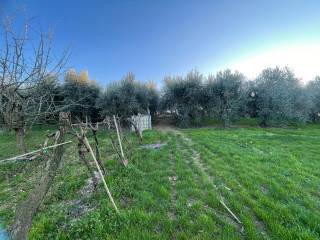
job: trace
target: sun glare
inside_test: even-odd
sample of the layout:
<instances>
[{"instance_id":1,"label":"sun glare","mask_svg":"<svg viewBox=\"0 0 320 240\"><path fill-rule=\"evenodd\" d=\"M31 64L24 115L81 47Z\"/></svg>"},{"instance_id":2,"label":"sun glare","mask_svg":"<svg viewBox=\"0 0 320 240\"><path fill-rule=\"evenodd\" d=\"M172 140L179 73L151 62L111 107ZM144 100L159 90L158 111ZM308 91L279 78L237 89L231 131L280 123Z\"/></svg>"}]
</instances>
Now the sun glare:
<instances>
[{"instance_id":1,"label":"sun glare","mask_svg":"<svg viewBox=\"0 0 320 240\"><path fill-rule=\"evenodd\" d=\"M279 47L271 49L266 49L251 55L231 65L231 69L237 70L245 74L247 77L252 78L256 77L262 70L268 67L273 67L278 66L282 67L287 66L293 70L298 78L301 78L303 82L306 82L313 79L318 73L319 75L320 63L319 59L320 53L320 43L308 43L304 44L296 44L284 46Z\"/></svg>"}]
</instances>

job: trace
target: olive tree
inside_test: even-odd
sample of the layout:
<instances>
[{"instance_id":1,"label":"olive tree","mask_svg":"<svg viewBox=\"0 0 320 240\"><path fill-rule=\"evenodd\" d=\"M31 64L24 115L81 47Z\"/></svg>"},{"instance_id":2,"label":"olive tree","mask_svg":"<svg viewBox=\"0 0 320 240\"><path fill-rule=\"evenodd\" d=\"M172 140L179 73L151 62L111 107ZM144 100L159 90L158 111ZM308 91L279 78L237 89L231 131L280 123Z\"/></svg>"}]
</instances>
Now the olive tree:
<instances>
[{"instance_id":1,"label":"olive tree","mask_svg":"<svg viewBox=\"0 0 320 240\"><path fill-rule=\"evenodd\" d=\"M99 110L95 105L98 98L100 94L100 88L94 80L90 80L89 76L88 71L82 71L78 74L74 69L69 69L66 73L63 85L62 84L63 98L63 105L66 106L66 110L70 111L72 117L75 117L81 120L85 120L88 116L92 121L96 121L99 117Z\"/></svg>"},{"instance_id":2,"label":"olive tree","mask_svg":"<svg viewBox=\"0 0 320 240\"><path fill-rule=\"evenodd\" d=\"M289 68L282 68L277 67L275 68L267 68L256 78L256 93L258 111L258 115L261 120L261 125L266 126L274 124L287 124L291 122L306 122L308 115L308 104L303 89L299 80Z\"/></svg>"},{"instance_id":3,"label":"olive tree","mask_svg":"<svg viewBox=\"0 0 320 240\"><path fill-rule=\"evenodd\" d=\"M147 94L149 110L151 115L154 116L157 114L159 106L160 98L156 83L152 81L149 81L143 86L143 90L144 88L146 93Z\"/></svg>"},{"instance_id":4,"label":"olive tree","mask_svg":"<svg viewBox=\"0 0 320 240\"><path fill-rule=\"evenodd\" d=\"M182 127L187 127L192 124L200 124L202 118L204 114L204 110L202 106L203 94L203 82L202 84L203 76L197 71L190 71L185 78L179 76L175 77L169 77L165 78L165 83L162 95L161 106L162 110L166 111L170 111L174 116L178 123Z\"/></svg>"},{"instance_id":5,"label":"olive tree","mask_svg":"<svg viewBox=\"0 0 320 240\"><path fill-rule=\"evenodd\" d=\"M245 106L245 97L243 89L243 85L244 77L240 72L234 72L234 74L231 70L219 71L216 75L210 75L205 85L205 93L206 99L205 104L208 115L219 118L223 123L224 127L228 127L232 121L240 115L240 111L241 107Z\"/></svg>"},{"instance_id":6,"label":"olive tree","mask_svg":"<svg viewBox=\"0 0 320 240\"><path fill-rule=\"evenodd\" d=\"M128 73L122 80L110 83L106 88L104 93L100 95L100 96L97 102L97 107L101 109L100 113L103 117L107 115L117 115L123 118L127 118L140 113L146 113L150 110L153 115L157 111L158 99L158 93L154 85L150 84L143 84L136 80L134 74Z\"/></svg>"},{"instance_id":7,"label":"olive tree","mask_svg":"<svg viewBox=\"0 0 320 240\"><path fill-rule=\"evenodd\" d=\"M311 104L310 111L310 120L314 122L319 122L320 120L320 78L318 75L316 78L308 83L306 87L306 93L307 93Z\"/></svg>"},{"instance_id":8,"label":"olive tree","mask_svg":"<svg viewBox=\"0 0 320 240\"><path fill-rule=\"evenodd\" d=\"M246 103L245 112L247 115L248 116L252 118L257 118L258 116L258 105L257 100L258 102L257 93L257 85L255 81L247 81L244 87L245 97Z\"/></svg>"}]
</instances>

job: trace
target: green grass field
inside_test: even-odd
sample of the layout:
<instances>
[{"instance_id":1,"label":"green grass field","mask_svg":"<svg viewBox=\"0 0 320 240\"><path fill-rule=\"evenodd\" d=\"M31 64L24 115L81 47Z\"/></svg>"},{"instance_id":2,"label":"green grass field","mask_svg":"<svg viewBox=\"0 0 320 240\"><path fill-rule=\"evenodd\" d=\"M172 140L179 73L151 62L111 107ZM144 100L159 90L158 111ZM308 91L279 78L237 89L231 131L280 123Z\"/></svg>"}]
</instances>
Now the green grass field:
<instances>
[{"instance_id":1,"label":"green grass field","mask_svg":"<svg viewBox=\"0 0 320 240\"><path fill-rule=\"evenodd\" d=\"M181 130L169 132L145 131L143 144L163 142L167 145L160 150L142 149L136 142L130 163L127 168L122 167L114 156L104 154L104 163L108 172L106 179L121 213L116 214L102 186L94 194L84 194L83 189L90 174L78 158L75 144L68 147L63 163L52 187L34 220L33 226L29 235L31 239L320 239L320 126L308 126L299 129L261 128L237 128L228 130L208 128ZM0 165L0 220L8 226L12 223L16 206L28 194L39 178L44 163L39 159L35 161ZM15 154L15 138L13 134L2 133L0 137L0 160ZM45 131L40 129L29 134L27 140L29 149L35 148L42 141ZM242 223L237 222L220 202L221 198ZM100 133L101 146L106 143L104 133Z\"/></svg>"}]
</instances>

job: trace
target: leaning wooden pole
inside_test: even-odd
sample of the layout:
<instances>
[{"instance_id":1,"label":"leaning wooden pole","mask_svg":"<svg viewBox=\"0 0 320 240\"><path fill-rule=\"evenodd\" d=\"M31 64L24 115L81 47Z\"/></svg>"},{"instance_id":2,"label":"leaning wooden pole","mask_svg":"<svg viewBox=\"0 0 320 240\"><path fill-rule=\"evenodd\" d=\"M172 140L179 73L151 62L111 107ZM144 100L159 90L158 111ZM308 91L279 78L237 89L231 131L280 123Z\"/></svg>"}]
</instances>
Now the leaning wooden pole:
<instances>
[{"instance_id":1,"label":"leaning wooden pole","mask_svg":"<svg viewBox=\"0 0 320 240\"><path fill-rule=\"evenodd\" d=\"M120 135L118 126L117 121L115 115L113 115L114 122L116 129L118 140L121 153L122 159L124 165L127 166L128 163L125 157L122 146Z\"/></svg>"},{"instance_id":2,"label":"leaning wooden pole","mask_svg":"<svg viewBox=\"0 0 320 240\"><path fill-rule=\"evenodd\" d=\"M94 187L94 188L96 191L99 181L95 173L94 168L94 167L89 160L88 161L85 155L89 150L86 146L85 147L84 141L82 137L78 137L78 152L80 161L84 163L86 166L91 175Z\"/></svg>"},{"instance_id":3,"label":"leaning wooden pole","mask_svg":"<svg viewBox=\"0 0 320 240\"><path fill-rule=\"evenodd\" d=\"M4 159L5 160L0 160L0 164L8 161L13 161L21 159L27 156L33 155L33 154L41 152L45 150L46 150L67 144L72 143L72 141L66 141L68 142L64 142L62 143L56 144L46 147L41 148L37 150L20 155L10 158Z\"/></svg>"},{"instance_id":4,"label":"leaning wooden pole","mask_svg":"<svg viewBox=\"0 0 320 240\"><path fill-rule=\"evenodd\" d=\"M92 149L90 145L86 136L84 136L84 143L89 150L92 157L95 163L99 173L104 185L105 189L107 192L109 198L112 203L112 204L118 214L119 212L119 211L116 205L109 189L104 178L104 176L98 162Z\"/></svg>"}]
</instances>

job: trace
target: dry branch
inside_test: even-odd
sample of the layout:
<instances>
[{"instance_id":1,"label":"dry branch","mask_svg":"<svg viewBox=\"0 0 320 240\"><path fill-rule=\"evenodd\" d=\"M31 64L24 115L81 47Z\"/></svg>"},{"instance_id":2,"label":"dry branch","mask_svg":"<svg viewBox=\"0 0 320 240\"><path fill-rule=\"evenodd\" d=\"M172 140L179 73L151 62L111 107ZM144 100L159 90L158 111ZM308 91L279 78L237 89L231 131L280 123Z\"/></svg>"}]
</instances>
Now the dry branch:
<instances>
[{"instance_id":1,"label":"dry branch","mask_svg":"<svg viewBox=\"0 0 320 240\"><path fill-rule=\"evenodd\" d=\"M242 223L239 219L227 206L221 198L220 202L232 216L239 224L243 224Z\"/></svg>"}]
</instances>

